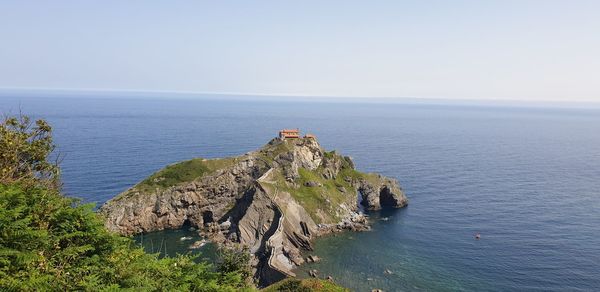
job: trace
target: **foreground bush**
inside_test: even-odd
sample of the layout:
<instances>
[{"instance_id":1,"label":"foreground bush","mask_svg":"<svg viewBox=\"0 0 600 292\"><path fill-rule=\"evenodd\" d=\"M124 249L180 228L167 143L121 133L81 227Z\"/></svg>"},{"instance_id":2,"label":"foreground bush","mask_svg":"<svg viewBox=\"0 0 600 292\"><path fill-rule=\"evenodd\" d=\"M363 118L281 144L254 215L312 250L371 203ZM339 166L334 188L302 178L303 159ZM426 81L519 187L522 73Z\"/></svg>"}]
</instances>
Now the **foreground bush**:
<instances>
[{"instance_id":1,"label":"foreground bush","mask_svg":"<svg viewBox=\"0 0 600 292\"><path fill-rule=\"evenodd\" d=\"M18 184L7 185L3 183L0 187L0 290L100 290L114 288L135 288L135 290L155 290L238 291L246 286L239 272L217 273L206 263L195 263L193 257L185 256L159 259L156 255L146 253L130 239L112 234L105 230L102 223L89 205L80 205L75 200L64 197L57 190L35 187L25 188Z\"/></svg>"}]
</instances>

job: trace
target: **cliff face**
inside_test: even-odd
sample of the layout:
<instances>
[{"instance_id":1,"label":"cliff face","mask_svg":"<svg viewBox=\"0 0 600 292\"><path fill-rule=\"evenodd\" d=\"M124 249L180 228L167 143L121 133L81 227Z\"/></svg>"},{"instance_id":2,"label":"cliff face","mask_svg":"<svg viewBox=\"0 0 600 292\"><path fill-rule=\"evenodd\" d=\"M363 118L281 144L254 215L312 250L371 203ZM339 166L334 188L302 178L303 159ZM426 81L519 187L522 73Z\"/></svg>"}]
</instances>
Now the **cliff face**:
<instances>
[{"instance_id":1,"label":"cliff face","mask_svg":"<svg viewBox=\"0 0 600 292\"><path fill-rule=\"evenodd\" d=\"M159 230L179 228L186 224L196 227L221 244L239 243L249 247L256 258L256 275L264 285L288 276L293 276L292 268L305 262L300 254L300 249L311 249L311 240L320 234L339 229L362 229L368 227L364 216L358 214L357 198L361 196L361 202L367 209L376 210L386 206L398 208L407 205L407 200L396 180L373 174L368 174L357 172L351 159L332 152L325 152L314 138L285 139L274 139L259 150L239 157L207 160L196 159L169 166L111 200L101 207L100 212L106 219L107 229L126 235Z\"/></svg>"}]
</instances>

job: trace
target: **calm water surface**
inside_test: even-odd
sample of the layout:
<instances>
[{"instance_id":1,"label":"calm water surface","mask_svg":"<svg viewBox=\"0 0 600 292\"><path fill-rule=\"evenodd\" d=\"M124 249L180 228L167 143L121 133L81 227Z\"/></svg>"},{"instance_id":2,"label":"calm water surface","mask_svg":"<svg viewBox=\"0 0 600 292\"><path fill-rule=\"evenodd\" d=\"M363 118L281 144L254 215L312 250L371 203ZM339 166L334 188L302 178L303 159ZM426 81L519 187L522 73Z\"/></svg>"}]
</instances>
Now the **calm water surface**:
<instances>
[{"instance_id":1,"label":"calm water surface","mask_svg":"<svg viewBox=\"0 0 600 292\"><path fill-rule=\"evenodd\" d=\"M346 233L317 240L314 253L325 259L321 262L302 267L297 274L304 275L306 269L316 268L324 275L332 275L337 282L359 292L377 288L389 291L505 291L509 290L550 291L599 291L600 284L600 111L565 109L477 107L442 105L314 103L300 102L244 102L208 100L28 98L0 97L0 111L16 113L20 107L24 113L48 119L55 128L55 138L64 157L63 172L66 193L89 202L102 203L169 163L200 156L210 158L243 154L264 145L282 127L298 127L315 133L324 147L352 156L359 170L377 172L399 179L410 199L410 205L404 209L370 213L375 224L372 232ZM145 235L144 246L151 245L155 252L164 243L167 253L186 252L189 242L181 242L179 238L187 235L186 231L170 231ZM481 240L474 240L473 235L481 232ZM392 271L391 275L383 274L386 269Z\"/></svg>"}]
</instances>

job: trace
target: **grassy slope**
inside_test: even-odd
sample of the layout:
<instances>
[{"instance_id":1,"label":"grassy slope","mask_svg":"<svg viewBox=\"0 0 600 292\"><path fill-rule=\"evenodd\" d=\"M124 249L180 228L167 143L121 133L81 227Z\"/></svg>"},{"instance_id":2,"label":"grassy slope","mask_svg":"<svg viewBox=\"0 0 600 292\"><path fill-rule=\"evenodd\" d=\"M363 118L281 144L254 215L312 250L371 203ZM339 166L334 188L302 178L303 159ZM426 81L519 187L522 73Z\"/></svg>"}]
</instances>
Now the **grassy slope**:
<instances>
[{"instance_id":1,"label":"grassy slope","mask_svg":"<svg viewBox=\"0 0 600 292\"><path fill-rule=\"evenodd\" d=\"M258 153L258 157L264 161L271 166L272 166L275 158L279 155L292 150L293 146L291 141L286 140L280 143L273 145L268 145L262 148Z\"/></svg>"},{"instance_id":2,"label":"grassy slope","mask_svg":"<svg viewBox=\"0 0 600 292\"><path fill-rule=\"evenodd\" d=\"M162 190L184 183L190 182L203 176L212 174L221 169L231 166L238 161L238 157L228 157L230 158L210 159L197 158L172 164L156 172L119 196L116 200L126 197L134 192L147 193L152 193L158 190ZM292 146L287 142L275 145L264 147L258 154L260 158L268 164L272 165L274 158L278 155L287 151L291 150Z\"/></svg>"},{"instance_id":3,"label":"grassy slope","mask_svg":"<svg viewBox=\"0 0 600 292\"><path fill-rule=\"evenodd\" d=\"M340 156L332 152L324 152L325 159L341 159L343 168L335 179L325 179L323 176L323 166L313 171L302 168L299 169L300 178L296 181L296 186L287 183L280 173L275 174L278 190L288 192L302 205L316 223L338 223L341 219L337 211L340 204L345 203L349 207L356 201L357 191L347 180L368 179L376 179L376 175L361 173L351 168L349 164ZM306 186L306 182L316 182L322 186L312 187ZM337 188L342 187L347 191L342 192Z\"/></svg>"},{"instance_id":4,"label":"grassy slope","mask_svg":"<svg viewBox=\"0 0 600 292\"><path fill-rule=\"evenodd\" d=\"M349 290L326 280L316 279L305 279L299 280L290 278L279 282L267 287L260 291L267 292L275 292L279 291L300 292L316 291L327 292L344 292Z\"/></svg>"},{"instance_id":5,"label":"grassy slope","mask_svg":"<svg viewBox=\"0 0 600 292\"><path fill-rule=\"evenodd\" d=\"M136 192L143 193L153 193L157 190L163 190L173 186L193 181L203 176L212 174L219 170L223 169L232 165L237 162L239 158L235 157L230 158L210 159L197 158L172 164L156 172L136 185L119 196L114 199L118 200L127 197ZM272 165L274 158L278 155L287 151L291 150L292 146L287 142L279 144L265 147L258 152L258 156L269 165Z\"/></svg>"},{"instance_id":6,"label":"grassy slope","mask_svg":"<svg viewBox=\"0 0 600 292\"><path fill-rule=\"evenodd\" d=\"M190 182L203 176L212 174L221 169L223 169L232 165L237 161L237 158L207 159L198 158L193 159L173 164L166 167L153 174L133 187L117 198L127 197L127 195L135 192L146 193L151 193L157 190L161 190L184 183Z\"/></svg>"}]
</instances>

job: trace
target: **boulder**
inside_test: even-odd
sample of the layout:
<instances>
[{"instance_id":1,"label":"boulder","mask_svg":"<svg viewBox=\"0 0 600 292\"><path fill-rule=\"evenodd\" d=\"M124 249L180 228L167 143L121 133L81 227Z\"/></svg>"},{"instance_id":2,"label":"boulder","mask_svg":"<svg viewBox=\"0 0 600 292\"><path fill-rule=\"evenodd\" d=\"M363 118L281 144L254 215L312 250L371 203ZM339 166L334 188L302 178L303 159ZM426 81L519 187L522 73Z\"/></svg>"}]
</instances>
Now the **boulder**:
<instances>
[{"instance_id":1,"label":"boulder","mask_svg":"<svg viewBox=\"0 0 600 292\"><path fill-rule=\"evenodd\" d=\"M304 183L305 186L310 187L318 187L322 186L322 184L315 181L308 181Z\"/></svg>"},{"instance_id":2,"label":"boulder","mask_svg":"<svg viewBox=\"0 0 600 292\"><path fill-rule=\"evenodd\" d=\"M306 258L306 262L311 263L315 263L320 261L321 260L318 256L314 255L310 255Z\"/></svg>"}]
</instances>

